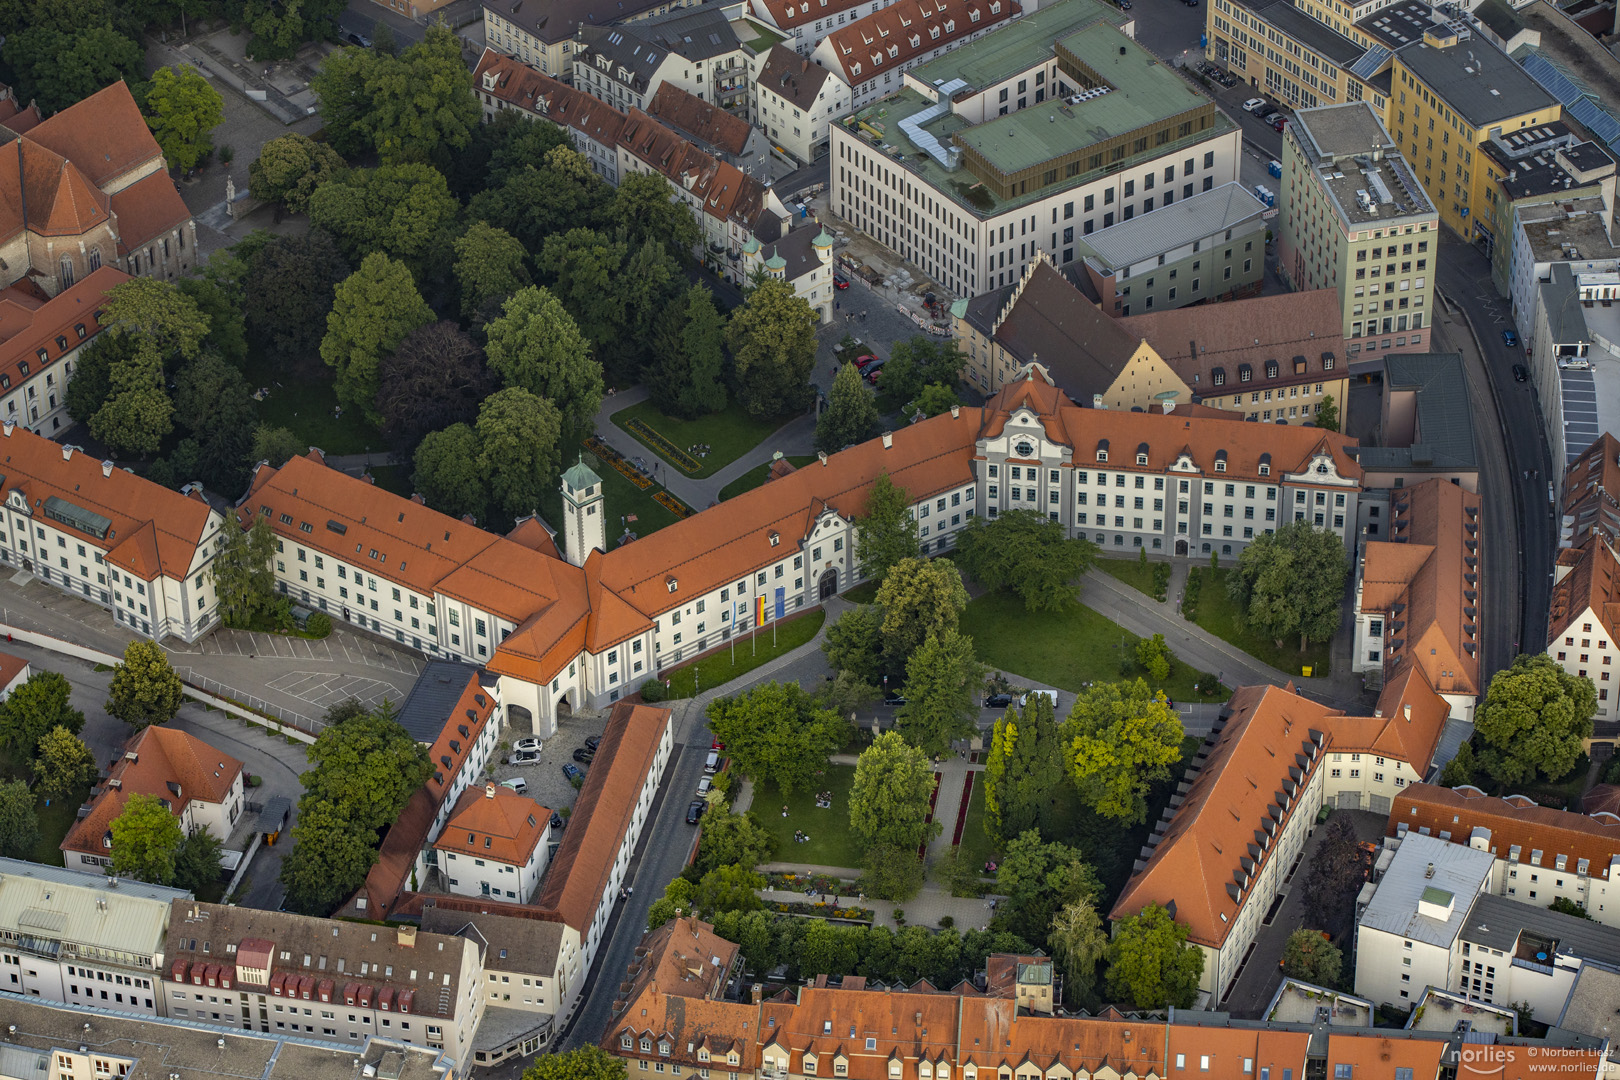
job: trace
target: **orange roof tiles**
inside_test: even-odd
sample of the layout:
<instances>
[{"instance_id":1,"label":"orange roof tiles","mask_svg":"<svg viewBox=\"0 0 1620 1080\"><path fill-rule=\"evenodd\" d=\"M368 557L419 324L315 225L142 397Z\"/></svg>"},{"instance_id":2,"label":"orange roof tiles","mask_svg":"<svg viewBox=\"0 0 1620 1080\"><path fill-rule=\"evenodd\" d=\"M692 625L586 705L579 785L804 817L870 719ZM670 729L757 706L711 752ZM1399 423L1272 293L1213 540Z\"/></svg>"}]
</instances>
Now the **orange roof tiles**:
<instances>
[{"instance_id":1,"label":"orange roof tiles","mask_svg":"<svg viewBox=\"0 0 1620 1080\"><path fill-rule=\"evenodd\" d=\"M631 997L647 988L672 996L712 1000L722 996L739 947L716 934L712 925L688 916L673 919L649 932L642 940L628 974Z\"/></svg>"},{"instance_id":2,"label":"orange roof tiles","mask_svg":"<svg viewBox=\"0 0 1620 1080\"><path fill-rule=\"evenodd\" d=\"M741 155L755 130L747 121L682 89L674 83L667 81L661 84L647 105L647 112L689 136L715 147L727 154Z\"/></svg>"},{"instance_id":3,"label":"orange roof tiles","mask_svg":"<svg viewBox=\"0 0 1620 1080\"><path fill-rule=\"evenodd\" d=\"M1449 704L1431 689L1415 668L1408 667L1383 687L1372 717L1341 715L1327 719L1330 736L1329 749L1337 751L1367 752L1408 762L1421 776L1432 761L1450 713Z\"/></svg>"},{"instance_id":4,"label":"orange roof tiles","mask_svg":"<svg viewBox=\"0 0 1620 1080\"><path fill-rule=\"evenodd\" d=\"M1591 611L1612 640L1620 637L1620 589L1617 585L1620 567L1612 548L1600 538L1589 538L1582 547L1562 553L1559 563L1574 567L1553 585L1549 606L1548 646L1552 646L1571 631L1573 624Z\"/></svg>"},{"instance_id":5,"label":"orange roof tiles","mask_svg":"<svg viewBox=\"0 0 1620 1080\"><path fill-rule=\"evenodd\" d=\"M828 34L824 43L829 43L844 80L855 88L887 72L897 72L926 55L1021 14L1022 6L1014 0L899 0Z\"/></svg>"},{"instance_id":6,"label":"orange roof tiles","mask_svg":"<svg viewBox=\"0 0 1620 1080\"><path fill-rule=\"evenodd\" d=\"M763 18L779 28L789 29L823 18L830 19L837 14L859 6L861 0L838 0L828 6L813 5L809 0L750 0L750 9L755 15Z\"/></svg>"},{"instance_id":7,"label":"orange roof tiles","mask_svg":"<svg viewBox=\"0 0 1620 1080\"><path fill-rule=\"evenodd\" d=\"M6 653L0 653L0 693L8 693L18 682L22 681L29 675L29 662L22 658Z\"/></svg>"},{"instance_id":8,"label":"orange roof tiles","mask_svg":"<svg viewBox=\"0 0 1620 1080\"><path fill-rule=\"evenodd\" d=\"M104 266L44 303L24 289L14 286L0 293L0 375L5 377L0 389L10 385L22 385L22 381L94 338L103 329L99 316L105 293L129 278L123 271ZM23 374L22 363L28 364L28 375Z\"/></svg>"},{"instance_id":9,"label":"orange roof tiles","mask_svg":"<svg viewBox=\"0 0 1620 1080\"><path fill-rule=\"evenodd\" d=\"M136 793L155 796L167 802L178 817L192 800L222 803L230 796L243 763L185 732L153 724L132 737L104 782L92 796L90 813L77 821L61 844L61 849L104 854L102 840L112 820L118 816L129 796Z\"/></svg>"},{"instance_id":10,"label":"orange roof tiles","mask_svg":"<svg viewBox=\"0 0 1620 1080\"><path fill-rule=\"evenodd\" d=\"M398 912L398 906L429 834L438 809L438 801L425 785L414 792L397 821L391 824L380 846L377 860L368 871L363 885L337 914L344 916L371 919L385 919Z\"/></svg>"},{"instance_id":11,"label":"orange roof tiles","mask_svg":"<svg viewBox=\"0 0 1620 1080\"><path fill-rule=\"evenodd\" d=\"M438 849L523 867L532 859L536 847L548 832L550 811L531 799L490 781L483 786L471 786L461 794L434 847Z\"/></svg>"},{"instance_id":12,"label":"orange roof tiles","mask_svg":"<svg viewBox=\"0 0 1620 1080\"><path fill-rule=\"evenodd\" d=\"M620 701L613 709L572 815L574 825L565 832L563 842L553 859L535 905L557 911L566 923L587 936L642 789L671 721L670 709Z\"/></svg>"},{"instance_id":13,"label":"orange roof tiles","mask_svg":"<svg viewBox=\"0 0 1620 1080\"><path fill-rule=\"evenodd\" d=\"M1579 547L1592 535L1600 536L1607 544L1613 545L1620 534L1620 441L1606 431L1586 449L1565 471L1561 504L1562 522L1561 545Z\"/></svg>"},{"instance_id":14,"label":"orange roof tiles","mask_svg":"<svg viewBox=\"0 0 1620 1080\"><path fill-rule=\"evenodd\" d=\"M31 102L25 106L20 103L11 88L7 87L0 91L0 125L15 134L23 134L42 122L43 118L36 104Z\"/></svg>"},{"instance_id":15,"label":"orange roof tiles","mask_svg":"<svg viewBox=\"0 0 1620 1080\"><path fill-rule=\"evenodd\" d=\"M1333 1073L1333 1066L1342 1064L1350 1066L1350 1074L1355 1077L1395 1076L1398 1068L1410 1068L1412 1076L1430 1077L1438 1075L1448 1044L1441 1040L1393 1038L1378 1033L1356 1034L1335 1032L1330 1029L1327 1034L1328 1072Z\"/></svg>"},{"instance_id":16,"label":"orange roof tiles","mask_svg":"<svg viewBox=\"0 0 1620 1080\"><path fill-rule=\"evenodd\" d=\"M117 81L37 125L27 134L29 140L74 163L95 186L105 188L111 181L160 157L161 152L125 83Z\"/></svg>"},{"instance_id":17,"label":"orange roof tiles","mask_svg":"<svg viewBox=\"0 0 1620 1080\"><path fill-rule=\"evenodd\" d=\"M156 171L111 195L111 210L117 218L121 253L135 251L181 226L191 219L191 215L174 184L165 172Z\"/></svg>"},{"instance_id":18,"label":"orange roof tiles","mask_svg":"<svg viewBox=\"0 0 1620 1080\"><path fill-rule=\"evenodd\" d=\"M474 88L476 92L528 111L560 125L570 127L607 146L616 146L626 119L623 114L582 91L560 82L518 61L486 47L474 70Z\"/></svg>"},{"instance_id":19,"label":"orange roof tiles","mask_svg":"<svg viewBox=\"0 0 1620 1080\"><path fill-rule=\"evenodd\" d=\"M1411 785L1395 797L1386 832L1395 836L1402 824L1414 833L1426 827L1431 835L1449 833L1451 842L1467 844L1474 829L1482 828L1490 830L1489 850L1500 859L1508 859L1514 846L1520 847L1520 859L1529 864L1533 851L1543 851L1542 866L1553 866L1558 855L1568 856L1572 871L1581 860L1587 861L1592 876L1606 879L1611 861L1620 855L1620 819L1609 815L1595 817L1541 806L1522 796L1491 797L1470 786L1452 789L1430 784Z\"/></svg>"},{"instance_id":20,"label":"orange roof tiles","mask_svg":"<svg viewBox=\"0 0 1620 1080\"><path fill-rule=\"evenodd\" d=\"M435 811L443 801L450 784L459 773L489 720L494 716L497 706L493 695L482 688L477 672L473 669L456 703L449 712L428 753L435 771L424 786L431 797Z\"/></svg>"}]
</instances>

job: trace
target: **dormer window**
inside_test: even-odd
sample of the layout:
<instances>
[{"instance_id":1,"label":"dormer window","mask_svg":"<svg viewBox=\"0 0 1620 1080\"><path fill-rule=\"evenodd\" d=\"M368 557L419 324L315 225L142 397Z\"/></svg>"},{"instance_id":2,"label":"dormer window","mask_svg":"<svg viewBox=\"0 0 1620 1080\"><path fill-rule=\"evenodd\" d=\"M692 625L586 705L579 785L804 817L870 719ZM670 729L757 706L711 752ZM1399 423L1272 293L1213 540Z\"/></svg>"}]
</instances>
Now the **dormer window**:
<instances>
[{"instance_id":1,"label":"dormer window","mask_svg":"<svg viewBox=\"0 0 1620 1080\"><path fill-rule=\"evenodd\" d=\"M666 579L666 585L668 592L673 593L677 591L678 585L678 581L676 577L672 576Z\"/></svg>"},{"instance_id":2,"label":"dormer window","mask_svg":"<svg viewBox=\"0 0 1620 1080\"><path fill-rule=\"evenodd\" d=\"M658 1047L658 1051L661 1056L668 1056L670 1052L670 1043L666 1040L660 1040Z\"/></svg>"},{"instance_id":3,"label":"dormer window","mask_svg":"<svg viewBox=\"0 0 1620 1080\"><path fill-rule=\"evenodd\" d=\"M992 0L990 7L990 12L993 14L999 14L1001 10L1001 0Z\"/></svg>"},{"instance_id":4,"label":"dormer window","mask_svg":"<svg viewBox=\"0 0 1620 1080\"><path fill-rule=\"evenodd\" d=\"M1241 383L1246 383L1252 380L1253 370L1251 365L1247 364L1242 364L1239 368L1239 377Z\"/></svg>"},{"instance_id":5,"label":"dormer window","mask_svg":"<svg viewBox=\"0 0 1620 1080\"><path fill-rule=\"evenodd\" d=\"M1227 471L1227 453L1224 449L1217 451L1214 464L1215 471L1219 472L1223 472Z\"/></svg>"},{"instance_id":6,"label":"dormer window","mask_svg":"<svg viewBox=\"0 0 1620 1080\"><path fill-rule=\"evenodd\" d=\"M944 29L946 33L954 33L955 27L955 23L954 19L949 19L945 22Z\"/></svg>"},{"instance_id":7,"label":"dormer window","mask_svg":"<svg viewBox=\"0 0 1620 1080\"><path fill-rule=\"evenodd\" d=\"M975 8L969 11L970 21L976 23L981 20L981 13L979 9Z\"/></svg>"},{"instance_id":8,"label":"dormer window","mask_svg":"<svg viewBox=\"0 0 1620 1080\"><path fill-rule=\"evenodd\" d=\"M896 58L899 52L898 45L894 44L891 44L888 49L888 54L890 58Z\"/></svg>"},{"instance_id":9,"label":"dormer window","mask_svg":"<svg viewBox=\"0 0 1620 1080\"><path fill-rule=\"evenodd\" d=\"M628 1033L621 1036L620 1044L622 1049L628 1050L633 1049L634 1040ZM488 75L485 80L488 81Z\"/></svg>"},{"instance_id":10,"label":"dormer window","mask_svg":"<svg viewBox=\"0 0 1620 1080\"><path fill-rule=\"evenodd\" d=\"M769 544L773 547L779 546L780 540L780 533L772 531L769 535Z\"/></svg>"},{"instance_id":11,"label":"dormer window","mask_svg":"<svg viewBox=\"0 0 1620 1080\"><path fill-rule=\"evenodd\" d=\"M650 1038L644 1036L640 1040L640 1050L643 1052L650 1052L652 1049L652 1044Z\"/></svg>"},{"instance_id":12,"label":"dormer window","mask_svg":"<svg viewBox=\"0 0 1620 1080\"><path fill-rule=\"evenodd\" d=\"M1135 457L1137 465L1145 465L1148 463L1149 447L1147 443L1143 443L1138 446Z\"/></svg>"},{"instance_id":13,"label":"dormer window","mask_svg":"<svg viewBox=\"0 0 1620 1080\"><path fill-rule=\"evenodd\" d=\"M902 1063L897 1059L891 1059L888 1063L888 1075L891 1080L899 1080L902 1072Z\"/></svg>"},{"instance_id":14,"label":"dormer window","mask_svg":"<svg viewBox=\"0 0 1620 1080\"><path fill-rule=\"evenodd\" d=\"M1279 366L1277 360L1267 360L1265 368L1267 379L1273 379L1279 376Z\"/></svg>"},{"instance_id":15,"label":"dormer window","mask_svg":"<svg viewBox=\"0 0 1620 1080\"><path fill-rule=\"evenodd\" d=\"M909 41L911 47L916 48L920 46L920 36L914 33L910 36Z\"/></svg>"},{"instance_id":16,"label":"dormer window","mask_svg":"<svg viewBox=\"0 0 1620 1080\"><path fill-rule=\"evenodd\" d=\"M1215 367L1211 373L1213 385L1218 386L1224 385L1226 381L1226 374L1223 367Z\"/></svg>"},{"instance_id":17,"label":"dormer window","mask_svg":"<svg viewBox=\"0 0 1620 1080\"><path fill-rule=\"evenodd\" d=\"M1259 467L1259 476L1268 477L1271 472L1271 468L1269 464L1261 464Z\"/></svg>"},{"instance_id":18,"label":"dormer window","mask_svg":"<svg viewBox=\"0 0 1620 1080\"><path fill-rule=\"evenodd\" d=\"M942 34L939 26L935 25L930 28L930 36L932 40L938 40Z\"/></svg>"},{"instance_id":19,"label":"dormer window","mask_svg":"<svg viewBox=\"0 0 1620 1080\"><path fill-rule=\"evenodd\" d=\"M802 1069L803 1073L807 1075L815 1075L817 1071L817 1059L812 1055L806 1055L803 1060Z\"/></svg>"}]
</instances>

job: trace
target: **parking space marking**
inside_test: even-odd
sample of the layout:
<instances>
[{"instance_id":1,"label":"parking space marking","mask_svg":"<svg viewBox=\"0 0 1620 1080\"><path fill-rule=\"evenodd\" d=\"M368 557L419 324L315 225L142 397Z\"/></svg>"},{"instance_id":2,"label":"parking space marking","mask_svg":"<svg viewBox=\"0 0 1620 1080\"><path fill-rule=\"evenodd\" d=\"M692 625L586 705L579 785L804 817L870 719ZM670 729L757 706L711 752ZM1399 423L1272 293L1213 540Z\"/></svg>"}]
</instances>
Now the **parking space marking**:
<instances>
[{"instance_id":1,"label":"parking space marking","mask_svg":"<svg viewBox=\"0 0 1620 1080\"><path fill-rule=\"evenodd\" d=\"M352 697L367 706L379 704L384 698L397 699L402 692L393 684L362 676L334 673L295 671L283 675L267 683L268 687L323 708L329 707Z\"/></svg>"}]
</instances>

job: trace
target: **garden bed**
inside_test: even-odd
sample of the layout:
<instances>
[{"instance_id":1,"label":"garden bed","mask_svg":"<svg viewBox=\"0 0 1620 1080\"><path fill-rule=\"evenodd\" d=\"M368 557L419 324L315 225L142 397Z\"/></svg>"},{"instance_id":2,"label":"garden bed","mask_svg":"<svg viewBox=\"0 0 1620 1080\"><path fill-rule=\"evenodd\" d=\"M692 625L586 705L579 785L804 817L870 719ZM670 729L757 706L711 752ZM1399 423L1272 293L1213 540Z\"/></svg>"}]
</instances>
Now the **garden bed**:
<instances>
[{"instance_id":1,"label":"garden bed","mask_svg":"<svg viewBox=\"0 0 1620 1080\"><path fill-rule=\"evenodd\" d=\"M648 401L615 412L610 418L614 424L667 462L669 466L695 478L706 478L754 448L782 426L789 418L756 419L736 405L696 420L686 420L665 416ZM695 447L707 447L702 452L694 451Z\"/></svg>"}]
</instances>

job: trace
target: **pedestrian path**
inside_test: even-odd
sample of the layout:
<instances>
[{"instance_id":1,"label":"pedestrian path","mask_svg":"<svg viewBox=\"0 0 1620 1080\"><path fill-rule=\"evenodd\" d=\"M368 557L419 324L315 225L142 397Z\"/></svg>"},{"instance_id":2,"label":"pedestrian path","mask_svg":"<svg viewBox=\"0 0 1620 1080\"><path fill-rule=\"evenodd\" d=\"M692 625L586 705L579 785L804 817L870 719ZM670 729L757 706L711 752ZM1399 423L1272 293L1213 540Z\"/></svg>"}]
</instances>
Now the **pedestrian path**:
<instances>
[{"instance_id":1,"label":"pedestrian path","mask_svg":"<svg viewBox=\"0 0 1620 1080\"><path fill-rule=\"evenodd\" d=\"M911 899L899 902L857 897L840 897L836 899L840 907L858 907L872 910L874 926L886 926L892 929L913 925L936 928L947 916L954 927L963 932L972 929L986 929L994 913L992 904L1002 899L996 896L960 898L952 896L948 890L930 881ZM769 904L783 903L791 904L824 902L830 910L834 898L831 894L819 893L808 895L803 891L765 889L758 894ZM851 881L858 877L857 872L834 868L788 867L784 872L800 871L827 876L839 876ZM902 913L903 921L895 918L896 910Z\"/></svg>"}]
</instances>

